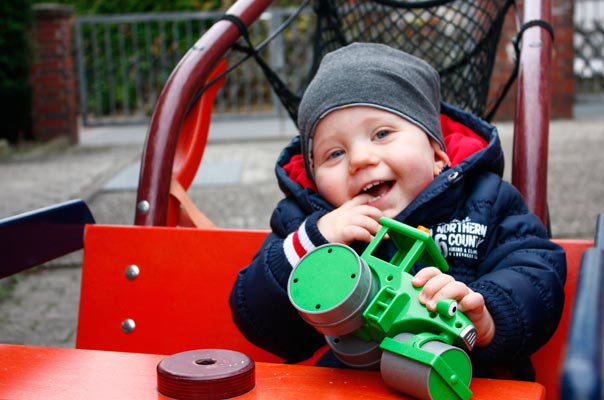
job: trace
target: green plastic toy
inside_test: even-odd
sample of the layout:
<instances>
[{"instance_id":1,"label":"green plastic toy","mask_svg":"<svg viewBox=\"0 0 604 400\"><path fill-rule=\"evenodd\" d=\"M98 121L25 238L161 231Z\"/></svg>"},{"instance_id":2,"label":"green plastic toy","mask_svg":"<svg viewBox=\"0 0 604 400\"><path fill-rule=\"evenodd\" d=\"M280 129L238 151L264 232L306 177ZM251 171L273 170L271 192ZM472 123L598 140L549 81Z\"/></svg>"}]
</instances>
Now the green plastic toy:
<instances>
[{"instance_id":1,"label":"green plastic toy","mask_svg":"<svg viewBox=\"0 0 604 400\"><path fill-rule=\"evenodd\" d=\"M382 227L361 256L348 246L339 244L330 244L319 247L306 255L293 270L288 283L288 294L291 302L305 320L326 336L326 341L343 364L359 368L379 368L386 384L397 390L420 399L469 399L472 393L469 388L472 372L471 363L464 349L472 350L476 339L476 329L466 316L457 310L457 302L447 298L438 302L436 311L429 311L418 299L420 289L412 286L410 270L416 263L436 267L446 273L448 265L428 232L423 229L417 229L388 218L381 218ZM394 246L394 255L388 261L380 257L387 246Z\"/></svg>"}]
</instances>

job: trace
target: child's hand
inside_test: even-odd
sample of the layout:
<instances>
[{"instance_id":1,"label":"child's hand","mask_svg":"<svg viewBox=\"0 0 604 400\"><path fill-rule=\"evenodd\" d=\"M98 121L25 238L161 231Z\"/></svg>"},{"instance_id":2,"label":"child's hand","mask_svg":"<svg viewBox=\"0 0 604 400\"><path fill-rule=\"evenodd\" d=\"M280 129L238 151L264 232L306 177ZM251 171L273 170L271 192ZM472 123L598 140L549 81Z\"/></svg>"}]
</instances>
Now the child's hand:
<instances>
[{"instance_id":1,"label":"child's hand","mask_svg":"<svg viewBox=\"0 0 604 400\"><path fill-rule=\"evenodd\" d=\"M370 242L381 227L379 220L383 215L381 210L366 204L372 197L367 194L363 194L352 199L346 202L336 209L325 215L320 218L317 223L318 229L328 242L334 243L349 244L356 240L366 242Z\"/></svg>"},{"instance_id":2,"label":"child's hand","mask_svg":"<svg viewBox=\"0 0 604 400\"><path fill-rule=\"evenodd\" d=\"M457 301L459 309L467 316L477 329L478 334L476 344L478 346L487 346L492 340L495 333L495 327L494 322L485 304L483 296L479 293L472 290L465 284L456 280L451 276L443 273L438 269L434 267L422 268L413 278L412 283L414 287L423 287L420 293L419 298L420 302L426 305L429 310L436 310L436 303L442 299L453 299Z\"/></svg>"}]
</instances>

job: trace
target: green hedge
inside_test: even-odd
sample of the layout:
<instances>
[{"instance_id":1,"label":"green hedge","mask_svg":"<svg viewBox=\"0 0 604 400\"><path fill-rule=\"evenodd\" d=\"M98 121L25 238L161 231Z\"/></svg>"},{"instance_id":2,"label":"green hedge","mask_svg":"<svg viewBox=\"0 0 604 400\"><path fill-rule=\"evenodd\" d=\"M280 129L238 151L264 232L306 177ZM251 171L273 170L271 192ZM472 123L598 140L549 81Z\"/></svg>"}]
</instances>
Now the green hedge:
<instances>
[{"instance_id":1,"label":"green hedge","mask_svg":"<svg viewBox=\"0 0 604 400\"><path fill-rule=\"evenodd\" d=\"M88 15L111 14L149 12L174 11L202 11L225 10L233 4L236 0L126 0L55 0L54 3L68 4L74 7L77 15ZM295 6L300 3L295 0L278 0L273 4L280 7L291 6ZM48 3L48 0L33 0L33 3Z\"/></svg>"},{"instance_id":2,"label":"green hedge","mask_svg":"<svg viewBox=\"0 0 604 400\"><path fill-rule=\"evenodd\" d=\"M0 138L8 139L12 143L31 138L30 122L31 102L31 89L29 83L29 74L31 58L29 30L32 19L31 0L1 0L0 5L0 20L3 26L0 30L0 97L2 101L0 108L0 121L2 121L2 129L0 129Z\"/></svg>"},{"instance_id":3,"label":"green hedge","mask_svg":"<svg viewBox=\"0 0 604 400\"><path fill-rule=\"evenodd\" d=\"M74 7L77 15L90 15L113 14L168 11L201 11L222 9L223 5L229 6L233 1L210 0L129 0L57 0L52 2L57 3L68 4ZM34 3L47 3L50 1L38 0L34 0Z\"/></svg>"}]
</instances>

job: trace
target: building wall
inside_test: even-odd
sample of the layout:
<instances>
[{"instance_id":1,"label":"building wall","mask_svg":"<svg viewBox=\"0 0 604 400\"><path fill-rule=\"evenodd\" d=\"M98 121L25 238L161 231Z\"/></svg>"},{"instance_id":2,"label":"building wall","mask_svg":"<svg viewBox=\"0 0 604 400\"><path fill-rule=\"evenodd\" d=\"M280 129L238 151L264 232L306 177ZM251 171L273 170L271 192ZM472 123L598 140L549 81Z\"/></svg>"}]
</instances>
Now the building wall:
<instances>
[{"instance_id":1,"label":"building wall","mask_svg":"<svg viewBox=\"0 0 604 400\"><path fill-rule=\"evenodd\" d=\"M34 58L30 74L32 89L32 130L33 138L37 141L48 141L61 136L67 136L73 144L78 142L77 109L77 98L72 38L73 10L69 7L57 4L39 4L34 7L34 21L32 30Z\"/></svg>"}]
</instances>

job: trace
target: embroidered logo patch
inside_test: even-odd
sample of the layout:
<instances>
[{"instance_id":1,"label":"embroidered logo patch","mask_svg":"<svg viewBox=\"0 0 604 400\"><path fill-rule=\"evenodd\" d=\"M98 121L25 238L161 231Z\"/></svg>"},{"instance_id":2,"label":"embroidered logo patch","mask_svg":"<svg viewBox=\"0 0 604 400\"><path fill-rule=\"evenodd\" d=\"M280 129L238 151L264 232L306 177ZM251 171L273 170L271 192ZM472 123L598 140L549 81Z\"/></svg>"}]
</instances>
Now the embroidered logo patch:
<instances>
[{"instance_id":1,"label":"embroidered logo patch","mask_svg":"<svg viewBox=\"0 0 604 400\"><path fill-rule=\"evenodd\" d=\"M469 217L462 220L455 219L449 222L440 224L433 228L432 234L437 245L440 249L444 257L457 257L468 258L476 260L478 257L478 247L484 240L487 230L487 226L479 223L472 222Z\"/></svg>"}]
</instances>

